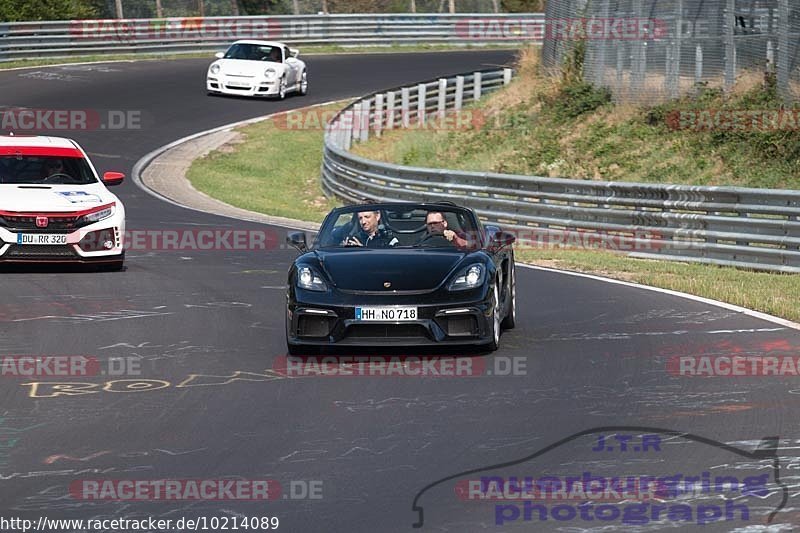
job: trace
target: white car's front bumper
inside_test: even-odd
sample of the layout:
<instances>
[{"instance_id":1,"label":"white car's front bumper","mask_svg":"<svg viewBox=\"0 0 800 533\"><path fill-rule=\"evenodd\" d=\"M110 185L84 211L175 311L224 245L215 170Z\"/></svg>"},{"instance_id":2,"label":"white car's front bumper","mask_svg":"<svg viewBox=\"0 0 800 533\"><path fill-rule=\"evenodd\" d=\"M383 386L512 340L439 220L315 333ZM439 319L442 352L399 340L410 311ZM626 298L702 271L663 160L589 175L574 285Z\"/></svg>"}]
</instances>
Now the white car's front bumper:
<instances>
[{"instance_id":1,"label":"white car's front bumper","mask_svg":"<svg viewBox=\"0 0 800 533\"><path fill-rule=\"evenodd\" d=\"M93 262L116 261L124 257L124 246L125 224L124 213L118 212L108 218L71 231L60 229L57 225L52 229L21 229L0 227L0 262L29 262L33 261L54 262ZM66 243L50 244L28 244L23 241L37 240L39 235L57 236L52 241L59 241L66 236Z\"/></svg>"},{"instance_id":2,"label":"white car's front bumper","mask_svg":"<svg viewBox=\"0 0 800 533\"><path fill-rule=\"evenodd\" d=\"M279 79L268 81L262 79L254 78L230 77L221 75L209 75L207 78L207 91L210 92L229 95L252 96L273 96L278 94L279 90Z\"/></svg>"}]
</instances>

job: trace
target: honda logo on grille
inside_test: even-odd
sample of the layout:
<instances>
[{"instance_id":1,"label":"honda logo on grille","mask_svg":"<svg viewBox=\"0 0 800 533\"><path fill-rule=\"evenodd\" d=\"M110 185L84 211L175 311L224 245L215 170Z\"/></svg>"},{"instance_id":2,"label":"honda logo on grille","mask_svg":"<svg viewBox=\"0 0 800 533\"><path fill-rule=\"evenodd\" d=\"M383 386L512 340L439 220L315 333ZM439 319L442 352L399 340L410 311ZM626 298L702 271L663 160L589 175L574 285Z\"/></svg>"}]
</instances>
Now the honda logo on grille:
<instances>
[{"instance_id":1,"label":"honda logo on grille","mask_svg":"<svg viewBox=\"0 0 800 533\"><path fill-rule=\"evenodd\" d=\"M49 225L49 221L48 217L44 216L37 216L36 219L36 226L39 228L45 228Z\"/></svg>"}]
</instances>

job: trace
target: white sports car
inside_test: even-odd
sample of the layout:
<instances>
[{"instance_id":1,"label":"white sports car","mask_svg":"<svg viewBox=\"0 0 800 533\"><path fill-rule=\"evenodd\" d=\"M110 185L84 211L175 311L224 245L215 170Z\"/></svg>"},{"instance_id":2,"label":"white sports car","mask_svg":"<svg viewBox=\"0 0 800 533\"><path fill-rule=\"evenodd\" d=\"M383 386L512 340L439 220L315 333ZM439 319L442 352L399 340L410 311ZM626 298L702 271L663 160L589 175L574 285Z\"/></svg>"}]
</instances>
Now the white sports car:
<instances>
[{"instance_id":1,"label":"white sports car","mask_svg":"<svg viewBox=\"0 0 800 533\"><path fill-rule=\"evenodd\" d=\"M121 270L124 260L125 211L121 201L106 188L121 183L125 175L118 172L106 172L101 180L84 150L74 140L44 136L0 136L0 262L63 262L98 263L110 270Z\"/></svg>"},{"instance_id":2,"label":"white sports car","mask_svg":"<svg viewBox=\"0 0 800 533\"><path fill-rule=\"evenodd\" d=\"M290 91L303 95L307 94L308 85L306 63L298 59L299 51L279 42L250 40L241 40L232 44L225 53L216 53L217 60L210 65L207 75L207 90L209 94L219 94L249 96L276 96L282 100Z\"/></svg>"}]
</instances>

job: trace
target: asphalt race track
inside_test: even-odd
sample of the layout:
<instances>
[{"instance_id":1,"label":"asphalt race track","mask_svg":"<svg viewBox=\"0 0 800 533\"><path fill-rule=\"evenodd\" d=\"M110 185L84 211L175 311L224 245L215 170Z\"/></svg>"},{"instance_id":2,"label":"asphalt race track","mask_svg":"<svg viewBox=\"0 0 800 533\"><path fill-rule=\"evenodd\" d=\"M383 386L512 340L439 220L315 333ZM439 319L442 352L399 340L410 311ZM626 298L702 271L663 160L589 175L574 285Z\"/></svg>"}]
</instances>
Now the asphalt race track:
<instances>
[{"instance_id":1,"label":"asphalt race track","mask_svg":"<svg viewBox=\"0 0 800 533\"><path fill-rule=\"evenodd\" d=\"M125 272L101 273L64 268L19 268L0 271L0 355L81 355L137 361L139 373L72 378L0 377L0 513L3 517L99 519L128 518L279 517L281 532L409 532L420 517L411 504L424 508L423 531L649 531L661 530L764 531L770 513L779 508L769 531L791 530L800 520L793 497L797 485L800 390L799 377L681 377L667 371L672 357L683 355L798 355L800 336L794 329L732 311L662 293L548 271L517 268L518 327L503 334L501 350L492 355L447 351L442 357L464 356L481 371L471 377L285 377L274 370L285 354L284 327L285 275L294 252L278 247L268 251L130 251ZM204 94L205 59L38 68L0 73L0 105L11 107L136 111L142 114L142 128L70 132L90 153L99 171L118 170L129 175L136 160L158 147L195 132L284 109L349 97L414 81L511 62L509 51L308 57L310 94L281 102L211 97ZM769 476L755 483L763 489L740 495L750 514L744 520L741 509L700 527L715 510L698 505L718 495L696 495L681 500L694 516L661 514L660 520L610 519L611 512L591 519L564 508L546 521L524 511L523 503L462 501L456 482L483 476L601 475L610 477L645 471L654 466L661 475ZM108 480L270 479L279 482L283 492L273 501L211 500L91 500L69 493L75 481ZM128 181L115 190L127 207L129 230L265 229L258 225L187 210L157 200ZM658 445L600 446L603 435L646 435ZM764 455L744 455L770 437ZM581 431L587 434L551 449L544 448ZM282 243L285 229L267 228ZM669 432L686 432L703 439L690 440ZM604 426L635 426L655 429L609 429ZM456 477L420 493L425 487L450 476Z\"/></svg>"}]
</instances>

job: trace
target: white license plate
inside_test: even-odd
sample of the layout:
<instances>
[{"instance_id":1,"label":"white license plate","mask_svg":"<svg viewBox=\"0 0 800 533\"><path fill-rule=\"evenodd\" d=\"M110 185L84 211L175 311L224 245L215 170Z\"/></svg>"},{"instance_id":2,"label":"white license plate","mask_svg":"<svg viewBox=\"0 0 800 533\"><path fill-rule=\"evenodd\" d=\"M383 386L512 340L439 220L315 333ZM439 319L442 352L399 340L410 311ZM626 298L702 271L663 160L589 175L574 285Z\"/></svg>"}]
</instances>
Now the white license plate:
<instances>
[{"instance_id":1,"label":"white license plate","mask_svg":"<svg viewBox=\"0 0 800 533\"><path fill-rule=\"evenodd\" d=\"M17 245L62 245L67 244L67 236L63 234L17 234Z\"/></svg>"},{"instance_id":2,"label":"white license plate","mask_svg":"<svg viewBox=\"0 0 800 533\"><path fill-rule=\"evenodd\" d=\"M355 319L361 321L416 321L418 316L416 307L388 307L382 306L380 307L356 307L355 312Z\"/></svg>"},{"instance_id":3,"label":"white license plate","mask_svg":"<svg viewBox=\"0 0 800 533\"><path fill-rule=\"evenodd\" d=\"M227 85L231 87L242 88L249 88L252 86L251 85L247 83L237 82L228 82Z\"/></svg>"}]
</instances>

